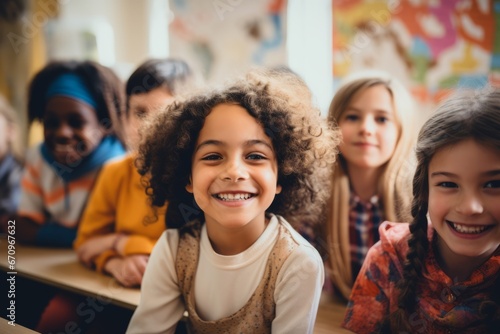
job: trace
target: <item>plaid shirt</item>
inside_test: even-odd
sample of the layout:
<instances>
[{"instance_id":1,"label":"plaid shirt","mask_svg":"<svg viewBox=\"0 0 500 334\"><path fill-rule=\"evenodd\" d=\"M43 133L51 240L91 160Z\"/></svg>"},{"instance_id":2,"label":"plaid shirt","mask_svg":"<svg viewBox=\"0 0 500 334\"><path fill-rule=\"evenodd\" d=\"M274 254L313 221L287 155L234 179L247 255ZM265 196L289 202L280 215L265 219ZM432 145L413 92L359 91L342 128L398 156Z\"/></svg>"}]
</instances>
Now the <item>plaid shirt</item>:
<instances>
[{"instance_id":1,"label":"plaid shirt","mask_svg":"<svg viewBox=\"0 0 500 334\"><path fill-rule=\"evenodd\" d=\"M360 270L369 248L375 244L380 239L378 229L382 221L382 214L378 197L376 194L367 202L362 201L358 196L351 191L349 206L349 234L351 261L353 279L355 279Z\"/></svg>"}]
</instances>

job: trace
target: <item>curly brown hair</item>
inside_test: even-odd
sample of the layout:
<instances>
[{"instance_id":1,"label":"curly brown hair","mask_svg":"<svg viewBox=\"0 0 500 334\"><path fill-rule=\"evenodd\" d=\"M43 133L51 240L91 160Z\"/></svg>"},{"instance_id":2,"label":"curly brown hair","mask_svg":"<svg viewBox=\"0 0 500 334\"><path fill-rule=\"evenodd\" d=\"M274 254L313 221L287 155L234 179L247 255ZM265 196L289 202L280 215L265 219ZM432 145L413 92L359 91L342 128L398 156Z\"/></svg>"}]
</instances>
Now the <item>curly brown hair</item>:
<instances>
[{"instance_id":1,"label":"curly brown hair","mask_svg":"<svg viewBox=\"0 0 500 334\"><path fill-rule=\"evenodd\" d=\"M192 159L197 139L207 116L215 106L222 104L236 104L241 106L262 125L267 136L271 139L277 157L278 169L278 182L282 187L282 193L276 196L268 211L283 216L294 225L301 219L319 219L329 192L328 174L335 159L340 136L337 129L330 128L320 116L319 110L312 105L307 87L294 80L292 75L271 73L271 71L253 69L243 78L236 81L225 88L194 96L183 101L177 101L151 119L142 130L143 136L136 164L144 181L153 206L161 207L167 200L169 204L167 218L168 228L178 228L195 218L203 218L203 212L197 207L192 194L186 191L185 186L189 183Z\"/></svg>"}]
</instances>

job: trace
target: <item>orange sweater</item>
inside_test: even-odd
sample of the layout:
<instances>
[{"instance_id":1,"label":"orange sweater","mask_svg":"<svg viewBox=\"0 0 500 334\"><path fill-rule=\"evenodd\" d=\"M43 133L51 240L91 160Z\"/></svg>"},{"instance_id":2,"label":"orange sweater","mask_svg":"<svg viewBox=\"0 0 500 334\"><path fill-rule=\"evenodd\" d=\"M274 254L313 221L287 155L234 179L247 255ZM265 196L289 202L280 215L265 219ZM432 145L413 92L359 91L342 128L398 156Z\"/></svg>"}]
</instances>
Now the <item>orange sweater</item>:
<instances>
[{"instance_id":1,"label":"orange sweater","mask_svg":"<svg viewBox=\"0 0 500 334\"><path fill-rule=\"evenodd\" d=\"M88 202L78 229L77 237L74 243L74 248L77 248L91 238L100 235L105 235L111 233L122 233L129 236L124 251L125 255L140 254L150 254L156 241L165 229L165 212L166 206L156 210L158 219L153 221L154 213L150 205L144 188L139 181L141 177L134 165L135 153L109 163L104 166L97 180ZM118 255L114 250L107 250L96 257L95 264L98 271L102 271L107 260Z\"/></svg>"}]
</instances>

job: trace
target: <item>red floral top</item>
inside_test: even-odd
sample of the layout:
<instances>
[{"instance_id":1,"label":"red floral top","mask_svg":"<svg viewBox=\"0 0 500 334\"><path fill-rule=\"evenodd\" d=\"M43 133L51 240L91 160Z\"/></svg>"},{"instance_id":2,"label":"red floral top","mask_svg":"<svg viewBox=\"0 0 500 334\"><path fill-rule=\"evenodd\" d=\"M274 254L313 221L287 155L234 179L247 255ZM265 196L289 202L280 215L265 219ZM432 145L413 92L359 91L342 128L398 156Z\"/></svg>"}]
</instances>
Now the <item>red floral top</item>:
<instances>
[{"instance_id":1,"label":"red floral top","mask_svg":"<svg viewBox=\"0 0 500 334\"><path fill-rule=\"evenodd\" d=\"M491 308L483 308L483 312L480 311L481 302L491 298L494 289L499 289L498 285L500 281L500 247L491 258L473 272L467 281L455 282L443 272L438 264L431 244L434 237L434 229L429 225L428 237L431 242L425 264L427 270L418 286L418 291L416 311L410 315L409 322L412 327L412 333L454 333L458 332L477 333L488 333L492 331L491 324L485 320L491 316ZM399 291L395 287L398 281L402 279L402 269L408 249L407 240L409 233L409 224L385 222L379 228L380 241L371 248L354 285L343 323L343 327L357 333L373 333L378 332L386 316L397 309L397 300Z\"/></svg>"}]
</instances>

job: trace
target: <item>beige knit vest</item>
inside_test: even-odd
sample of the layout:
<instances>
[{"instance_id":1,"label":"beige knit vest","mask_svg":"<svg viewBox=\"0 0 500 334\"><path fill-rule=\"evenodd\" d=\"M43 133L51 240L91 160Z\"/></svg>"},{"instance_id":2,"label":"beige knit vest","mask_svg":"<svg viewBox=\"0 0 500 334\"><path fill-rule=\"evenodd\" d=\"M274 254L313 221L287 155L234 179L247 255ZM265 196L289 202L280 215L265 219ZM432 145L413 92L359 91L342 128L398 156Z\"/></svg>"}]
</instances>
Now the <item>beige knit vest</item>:
<instances>
[{"instance_id":1,"label":"beige knit vest","mask_svg":"<svg viewBox=\"0 0 500 334\"><path fill-rule=\"evenodd\" d=\"M189 333L249 333L253 334L266 333L271 333L272 322L275 316L274 293L278 274L284 262L298 245L289 232L283 225L279 224L279 236L269 256L262 280L246 304L232 315L215 321L203 321L196 312L194 292L194 280L198 263L201 226L199 222L195 221L182 228L179 232L180 236L176 260L176 269L180 288L182 292L185 306L189 314L187 325Z\"/></svg>"}]
</instances>

